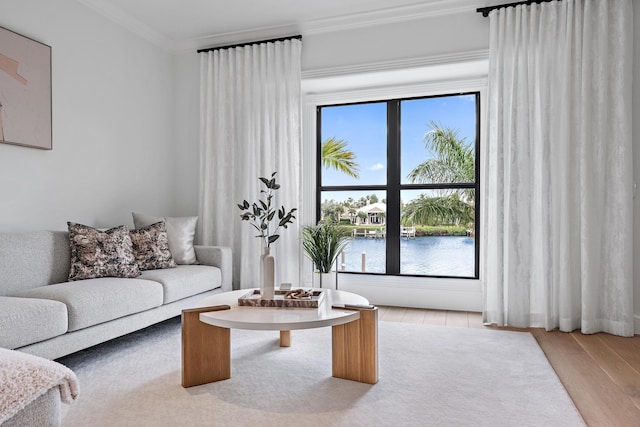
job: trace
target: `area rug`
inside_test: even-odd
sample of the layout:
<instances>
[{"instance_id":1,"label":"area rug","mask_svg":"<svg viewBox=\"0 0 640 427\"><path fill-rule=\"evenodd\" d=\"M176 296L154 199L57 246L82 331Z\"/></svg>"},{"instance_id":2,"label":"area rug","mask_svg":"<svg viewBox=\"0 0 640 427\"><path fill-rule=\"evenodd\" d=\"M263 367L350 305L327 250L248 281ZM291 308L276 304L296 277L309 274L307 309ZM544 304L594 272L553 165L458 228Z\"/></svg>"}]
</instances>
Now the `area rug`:
<instances>
[{"instance_id":1,"label":"area rug","mask_svg":"<svg viewBox=\"0 0 640 427\"><path fill-rule=\"evenodd\" d=\"M582 419L536 341L529 333L447 327L379 321L379 383L370 385L331 377L331 328L292 331L292 347L279 348L279 332L232 330L232 379L186 389L180 386L180 323L174 318L164 323L59 360L75 372L80 382L80 398L63 414L63 426L314 426L583 426Z\"/></svg>"}]
</instances>

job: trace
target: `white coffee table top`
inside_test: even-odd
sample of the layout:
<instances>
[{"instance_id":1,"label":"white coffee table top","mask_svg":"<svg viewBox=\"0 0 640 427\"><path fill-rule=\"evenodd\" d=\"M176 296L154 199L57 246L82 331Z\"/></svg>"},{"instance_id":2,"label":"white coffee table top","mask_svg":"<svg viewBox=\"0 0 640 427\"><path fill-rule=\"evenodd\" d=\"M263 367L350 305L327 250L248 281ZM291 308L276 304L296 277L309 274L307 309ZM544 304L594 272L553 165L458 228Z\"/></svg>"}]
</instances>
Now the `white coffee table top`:
<instances>
[{"instance_id":1,"label":"white coffee table top","mask_svg":"<svg viewBox=\"0 0 640 427\"><path fill-rule=\"evenodd\" d=\"M238 298L252 291L250 288L223 293L207 297L198 303L198 307L222 305L229 305L232 309L204 313L200 313L200 320L205 323L220 327L256 330L287 330L306 329L344 324L359 319L360 315L358 310L335 309L331 306L350 305L368 305L369 303L367 299L359 295L343 291L321 289L327 293L324 300L318 309L308 308L279 308L238 306Z\"/></svg>"}]
</instances>

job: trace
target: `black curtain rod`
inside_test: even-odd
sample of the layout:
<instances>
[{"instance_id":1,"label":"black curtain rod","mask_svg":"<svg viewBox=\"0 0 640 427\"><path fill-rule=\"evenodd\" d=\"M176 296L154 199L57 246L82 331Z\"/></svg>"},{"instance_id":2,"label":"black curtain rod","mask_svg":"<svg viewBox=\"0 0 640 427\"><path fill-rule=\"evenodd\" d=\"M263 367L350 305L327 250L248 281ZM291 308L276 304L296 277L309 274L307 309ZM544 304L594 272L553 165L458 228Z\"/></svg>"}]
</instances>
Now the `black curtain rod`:
<instances>
[{"instance_id":1,"label":"black curtain rod","mask_svg":"<svg viewBox=\"0 0 640 427\"><path fill-rule=\"evenodd\" d=\"M241 47L257 44L267 43L271 43L288 40L295 39L302 40L302 35L294 35L290 36L272 39L255 41L231 45L214 47L202 49L197 50L197 53L207 52L211 51Z\"/></svg>"},{"instance_id":2,"label":"black curtain rod","mask_svg":"<svg viewBox=\"0 0 640 427\"><path fill-rule=\"evenodd\" d=\"M483 17L488 17L489 13L493 10L497 9L504 8L521 5L525 5L538 4L546 2L556 1L556 0L531 0L527 1L523 1L504 4L492 6L484 7L476 9L476 12L482 13ZM561 1L562 0L557 0L557 1Z\"/></svg>"}]
</instances>

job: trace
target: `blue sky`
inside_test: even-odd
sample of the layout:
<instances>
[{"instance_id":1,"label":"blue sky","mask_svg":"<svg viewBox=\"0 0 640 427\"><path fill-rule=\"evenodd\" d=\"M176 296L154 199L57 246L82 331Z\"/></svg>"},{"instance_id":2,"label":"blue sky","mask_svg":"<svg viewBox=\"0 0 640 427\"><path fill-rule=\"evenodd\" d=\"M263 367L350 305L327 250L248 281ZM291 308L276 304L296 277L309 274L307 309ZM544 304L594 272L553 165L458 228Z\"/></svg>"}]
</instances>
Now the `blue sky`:
<instances>
[{"instance_id":1,"label":"blue sky","mask_svg":"<svg viewBox=\"0 0 640 427\"><path fill-rule=\"evenodd\" d=\"M329 107L322 108L322 121L321 136L323 141L331 136L348 142L348 148L356 153L356 161L360 167L360 179L356 180L340 172L332 170L323 170L322 185L386 185L386 102ZM401 107L401 160L403 181L407 183L406 176L411 170L430 156L424 146L424 135L431 129L430 122L434 121L459 131L459 136L465 138L467 142L473 142L475 138L475 95L455 95L451 96L402 101ZM334 192L327 196L339 201L348 198L348 193L342 197ZM384 198L385 194L377 193L379 198Z\"/></svg>"}]
</instances>

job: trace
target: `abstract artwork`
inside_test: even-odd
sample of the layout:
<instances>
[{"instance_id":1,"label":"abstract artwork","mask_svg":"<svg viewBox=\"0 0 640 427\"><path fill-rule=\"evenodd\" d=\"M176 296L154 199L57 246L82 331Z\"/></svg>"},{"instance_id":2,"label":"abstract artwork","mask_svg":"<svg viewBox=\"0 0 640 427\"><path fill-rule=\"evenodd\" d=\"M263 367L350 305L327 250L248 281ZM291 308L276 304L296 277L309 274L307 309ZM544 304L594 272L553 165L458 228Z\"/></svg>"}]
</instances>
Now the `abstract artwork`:
<instances>
[{"instance_id":1,"label":"abstract artwork","mask_svg":"<svg viewBox=\"0 0 640 427\"><path fill-rule=\"evenodd\" d=\"M49 150L52 149L51 91L51 47L0 27L0 142Z\"/></svg>"}]
</instances>

